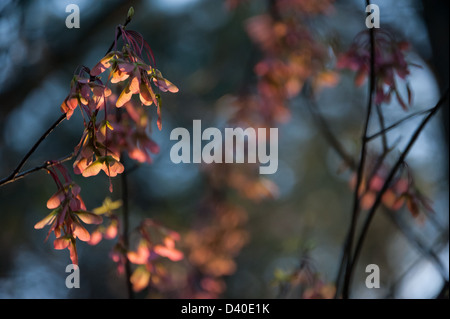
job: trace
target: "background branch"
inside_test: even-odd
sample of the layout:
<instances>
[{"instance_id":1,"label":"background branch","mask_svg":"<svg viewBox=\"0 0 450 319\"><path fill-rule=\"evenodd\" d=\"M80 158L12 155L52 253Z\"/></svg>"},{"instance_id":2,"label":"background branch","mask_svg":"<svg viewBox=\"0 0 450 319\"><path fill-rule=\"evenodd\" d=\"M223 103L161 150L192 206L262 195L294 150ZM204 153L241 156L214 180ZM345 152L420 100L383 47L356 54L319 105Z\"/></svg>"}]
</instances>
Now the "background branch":
<instances>
[{"instance_id":1,"label":"background branch","mask_svg":"<svg viewBox=\"0 0 450 319\"><path fill-rule=\"evenodd\" d=\"M359 191L361 186L365 163L366 158L367 136L373 102L373 96L375 89L375 82L376 78L375 71L375 28L369 29L370 39L370 73L369 92L366 112L367 112L361 141L362 143L360 157L356 174L356 181L353 200L353 205L350 228L346 240L342 261L341 264L346 264L342 295L344 299L347 299L349 295L349 284L352 270L351 265L352 257L353 239L356 229L357 221L360 208L360 204ZM366 6L370 6L370 0L366 0ZM339 278L341 275L339 273L337 282L340 282ZM336 289L336 295L340 292Z\"/></svg>"},{"instance_id":2,"label":"background branch","mask_svg":"<svg viewBox=\"0 0 450 319\"><path fill-rule=\"evenodd\" d=\"M442 277L444 281L448 280L448 276L444 266L435 252L434 253L433 247L428 248L409 228L401 218L400 218L393 212L389 210L383 210L385 214L400 231L405 237L423 257L427 258L433 265Z\"/></svg>"},{"instance_id":3,"label":"background branch","mask_svg":"<svg viewBox=\"0 0 450 319\"><path fill-rule=\"evenodd\" d=\"M355 251L353 257L350 262L347 272L347 279L344 283L344 287L347 286L347 291L351 281L351 275L361 253L362 247L372 220L384 194L389 187L391 182L399 169L403 164L409 152L426 125L430 120L447 100L449 92L448 89L433 109L417 128L404 150L391 170L384 183L382 189L378 192L374 203L371 208L365 221L355 247Z\"/></svg>"},{"instance_id":4,"label":"background branch","mask_svg":"<svg viewBox=\"0 0 450 319\"><path fill-rule=\"evenodd\" d=\"M126 253L129 248L129 200L127 176L128 172L129 171L125 170L121 175L122 202L123 204L122 206L123 218L122 241ZM129 299L134 299L134 293L132 287L131 280L131 266L129 260L125 252L125 272L127 292Z\"/></svg>"},{"instance_id":5,"label":"background branch","mask_svg":"<svg viewBox=\"0 0 450 319\"><path fill-rule=\"evenodd\" d=\"M309 92L306 97L307 103L307 107L312 117L320 132L329 144L337 153L342 159L345 163L350 169L355 170L356 168L356 164L352 156L345 150L343 146L337 138L335 134L331 131L330 127L321 113L312 93L310 88Z\"/></svg>"},{"instance_id":6,"label":"background branch","mask_svg":"<svg viewBox=\"0 0 450 319\"><path fill-rule=\"evenodd\" d=\"M380 136L385 134L396 127L408 120L419 115L423 115L432 111L434 109L433 108L425 110L416 112L409 115L404 118L385 128L380 130L380 131L371 135L367 137L367 140L370 141Z\"/></svg>"},{"instance_id":7,"label":"background branch","mask_svg":"<svg viewBox=\"0 0 450 319\"><path fill-rule=\"evenodd\" d=\"M0 181L0 186L7 184L14 181L18 179L17 176L20 175L20 178L24 177L31 173L49 167L51 163L46 161L47 164L42 165L21 174L19 172L31 155L35 152L38 147L56 127L66 118L66 114L63 114L51 125L37 141L22 159L20 162L8 177L5 178Z\"/></svg>"},{"instance_id":8,"label":"background branch","mask_svg":"<svg viewBox=\"0 0 450 319\"><path fill-rule=\"evenodd\" d=\"M408 274L423 260L423 256L419 256L421 257L415 259L406 269L401 275L397 277L396 281L391 285L390 286L390 292L386 295L385 299L395 297L394 294L396 289L401 283ZM444 248L446 244L448 241L448 228L447 231L434 240L431 246L437 251L439 251ZM447 281L444 277L444 286L449 284L448 283L448 279Z\"/></svg>"}]
</instances>

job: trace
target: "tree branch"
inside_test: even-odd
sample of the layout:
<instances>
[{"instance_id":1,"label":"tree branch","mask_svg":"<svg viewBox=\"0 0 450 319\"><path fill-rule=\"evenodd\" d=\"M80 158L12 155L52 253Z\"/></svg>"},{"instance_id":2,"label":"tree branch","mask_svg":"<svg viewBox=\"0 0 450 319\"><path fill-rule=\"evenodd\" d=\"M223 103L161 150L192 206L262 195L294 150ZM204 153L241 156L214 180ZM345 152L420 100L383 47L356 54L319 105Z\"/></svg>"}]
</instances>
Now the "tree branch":
<instances>
[{"instance_id":1,"label":"tree branch","mask_svg":"<svg viewBox=\"0 0 450 319\"><path fill-rule=\"evenodd\" d=\"M380 131L371 135L367 137L367 140L370 141L380 136L385 134L396 127L408 120L419 115L422 115L428 113L432 111L432 109L433 108L425 110L416 112L409 115L404 118L385 128L380 130Z\"/></svg>"},{"instance_id":2,"label":"tree branch","mask_svg":"<svg viewBox=\"0 0 450 319\"><path fill-rule=\"evenodd\" d=\"M34 172L50 167L55 164L48 161L43 164L27 171L19 174L20 171L27 161L31 155L35 152L38 147L57 126L62 123L63 120L66 119L66 114L62 114L46 131L37 141L22 159L15 169L14 169L10 175L0 180L0 186L2 186L15 181L28 175ZM106 52L105 55L109 53L120 36L120 31L116 35L114 40ZM127 17L123 26L125 27L127 25L131 22L131 17ZM68 160L72 158L74 154L72 154L64 158L64 161Z\"/></svg>"},{"instance_id":3,"label":"tree branch","mask_svg":"<svg viewBox=\"0 0 450 319\"><path fill-rule=\"evenodd\" d=\"M400 276L398 276L396 280L390 287L390 291L387 296L383 299L387 299L393 296L394 292L396 288L402 281L406 275L416 267L422 260L422 256L413 261ZM440 251L448 240L448 230L447 230L446 234L441 234L438 238L434 240L431 246L434 247L436 251ZM444 278L444 282L447 283L449 281ZM444 238L447 238L447 239L444 244Z\"/></svg>"},{"instance_id":4,"label":"tree branch","mask_svg":"<svg viewBox=\"0 0 450 319\"><path fill-rule=\"evenodd\" d=\"M447 275L448 276L444 266L435 252L431 246L431 248L427 248L423 241L418 238L408 227L402 219L398 217L391 211L383 210L389 218L405 237L418 251L422 255L430 261L435 267L445 282L447 279Z\"/></svg>"},{"instance_id":5,"label":"tree branch","mask_svg":"<svg viewBox=\"0 0 450 319\"><path fill-rule=\"evenodd\" d=\"M343 160L347 166L353 170L357 169L356 168L356 164L352 156L348 154L342 145L330 129L328 124L322 115L312 95L313 94L308 94L307 99L309 102L307 103L308 109L312 115L313 119L319 128L321 133L330 145L338 154Z\"/></svg>"},{"instance_id":6,"label":"tree branch","mask_svg":"<svg viewBox=\"0 0 450 319\"><path fill-rule=\"evenodd\" d=\"M357 170L355 190L354 189L353 205L351 223L345 245L342 264L346 264L343 289L343 298L347 299L349 295L349 285L351 274L351 263L352 259L351 256L353 245L353 238L356 231L357 220L360 209L360 201L359 192L362 181L366 157L366 149L368 141L367 138L368 129L373 103L373 96L375 89L375 82L376 78L375 69L375 29L371 28L369 31L370 35L370 74L369 93L367 105L367 112L362 136L361 140L362 144L360 158ZM366 6L370 6L370 0L366 0ZM338 295L338 288L336 292Z\"/></svg>"},{"instance_id":7,"label":"tree branch","mask_svg":"<svg viewBox=\"0 0 450 319\"><path fill-rule=\"evenodd\" d=\"M383 149L383 154L387 154L389 151L389 150L386 133L388 132L385 129L385 122L382 110L380 104L376 104L376 109L378 117L379 123L381 129L381 133Z\"/></svg>"},{"instance_id":8,"label":"tree branch","mask_svg":"<svg viewBox=\"0 0 450 319\"><path fill-rule=\"evenodd\" d=\"M128 191L128 187L127 176L128 172L125 170L121 175L121 181L123 209L123 221L122 238L123 246L127 252L129 248L129 210ZM129 299L134 299L134 293L132 287L131 280L131 268L130 261L125 253L125 272L127 292Z\"/></svg>"},{"instance_id":9,"label":"tree branch","mask_svg":"<svg viewBox=\"0 0 450 319\"><path fill-rule=\"evenodd\" d=\"M13 178L12 179L8 179L6 178L0 181L0 186L1 186L14 182L27 176L28 175L41 170L46 170L51 167L57 164L63 163L72 159L74 155L74 153L70 153L72 154L67 155L60 159L55 161L47 161L41 165L28 170L22 172L18 174Z\"/></svg>"},{"instance_id":10,"label":"tree branch","mask_svg":"<svg viewBox=\"0 0 450 319\"><path fill-rule=\"evenodd\" d=\"M10 175L0 181L0 186L14 181L18 179L17 176L22 168L29 158L35 151L38 147L55 128L66 118L66 114L63 114L55 121L37 141L22 159L20 162ZM45 167L45 164L30 170L29 170L27 174L19 174L23 177L35 171L48 167L49 165Z\"/></svg>"},{"instance_id":11,"label":"tree branch","mask_svg":"<svg viewBox=\"0 0 450 319\"><path fill-rule=\"evenodd\" d=\"M384 183L382 188L377 195L374 203L369 212L357 241L357 242L354 254L347 271L347 279L344 285L349 286L351 281L351 275L360 255L364 241L367 235L369 227L377 209L381 202L383 196L389 187L391 182L399 169L402 165L411 149L426 125L442 106L448 98L449 90L447 90L436 105L418 127L411 138L406 147L391 170Z\"/></svg>"}]
</instances>

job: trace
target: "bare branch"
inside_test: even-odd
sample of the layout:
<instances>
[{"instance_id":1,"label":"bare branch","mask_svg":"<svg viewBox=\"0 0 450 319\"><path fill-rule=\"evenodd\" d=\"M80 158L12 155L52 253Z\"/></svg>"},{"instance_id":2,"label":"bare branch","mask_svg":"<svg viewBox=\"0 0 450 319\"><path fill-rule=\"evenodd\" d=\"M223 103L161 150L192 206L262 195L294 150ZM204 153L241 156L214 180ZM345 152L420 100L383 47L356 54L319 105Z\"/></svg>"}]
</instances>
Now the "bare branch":
<instances>
[{"instance_id":1,"label":"bare branch","mask_svg":"<svg viewBox=\"0 0 450 319\"><path fill-rule=\"evenodd\" d=\"M370 74L369 93L367 105L367 111L362 138L362 144L360 158L356 174L356 183L354 192L352 213L350 229L349 229L345 245L342 264L346 264L343 288L342 294L344 299L347 299L349 295L349 286L351 275L351 267L353 242L353 238L356 231L357 219L360 209L360 204L359 191L362 181L366 157L366 149L368 141L367 138L368 129L373 103L373 95L375 91L375 83L376 79L375 68L375 29L371 28L369 32L370 34ZM370 6L370 0L366 0L366 6ZM336 294L339 294L338 289L336 289ZM340 279L341 274L339 274L339 279Z\"/></svg>"},{"instance_id":2,"label":"bare branch","mask_svg":"<svg viewBox=\"0 0 450 319\"><path fill-rule=\"evenodd\" d=\"M419 115L423 115L428 113L432 111L434 109L433 108L425 110L416 112L409 115L404 118L385 128L374 134L367 137L367 140L370 141L380 136L381 135L383 135L401 124L410 119Z\"/></svg>"},{"instance_id":3,"label":"bare branch","mask_svg":"<svg viewBox=\"0 0 450 319\"><path fill-rule=\"evenodd\" d=\"M19 172L24 165L32 154L33 154L38 147L55 128L66 118L66 114L63 114L55 121L37 141L22 159L20 162L10 175L0 181L0 186L1 186L10 182L17 180L16 176L20 173ZM21 174L23 178L24 177L30 173L26 174ZM41 169L43 169L38 167L37 170ZM31 172L36 170L34 168Z\"/></svg>"},{"instance_id":4,"label":"bare branch","mask_svg":"<svg viewBox=\"0 0 450 319\"><path fill-rule=\"evenodd\" d=\"M383 185L382 189L378 193L374 203L369 212L357 241L357 242L353 258L349 264L348 273L348 280L347 285L350 285L351 275L354 268L357 262L362 249L362 246L367 235L369 227L374 216L376 211L380 204L383 196L397 172L404 162L410 150L417 140L421 132L422 132L426 125L437 112L445 102L448 99L449 91L447 88L447 90L436 105L431 111L428 115L421 123L417 128L407 145L405 149L400 156L395 164L392 168Z\"/></svg>"}]
</instances>

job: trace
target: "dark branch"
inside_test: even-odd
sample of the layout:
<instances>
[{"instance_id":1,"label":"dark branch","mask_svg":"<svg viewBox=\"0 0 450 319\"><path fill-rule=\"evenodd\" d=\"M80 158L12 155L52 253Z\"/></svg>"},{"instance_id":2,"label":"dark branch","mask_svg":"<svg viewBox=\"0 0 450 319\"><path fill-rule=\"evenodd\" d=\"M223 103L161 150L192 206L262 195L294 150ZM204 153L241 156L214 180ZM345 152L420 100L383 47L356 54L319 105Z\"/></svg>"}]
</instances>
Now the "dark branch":
<instances>
[{"instance_id":1,"label":"dark branch","mask_svg":"<svg viewBox=\"0 0 450 319\"><path fill-rule=\"evenodd\" d=\"M397 277L396 281L389 287L390 291L386 297L383 299L387 299L393 297L394 292L397 286L401 285L400 284L407 275L409 273L424 259L421 255L420 257L416 258L414 262L411 263L401 275ZM438 238L435 239L431 245L432 248L433 246L435 251L440 251L448 241L448 229L446 232L441 234ZM447 284L448 280L443 279Z\"/></svg>"},{"instance_id":2,"label":"dark branch","mask_svg":"<svg viewBox=\"0 0 450 319\"><path fill-rule=\"evenodd\" d=\"M123 219L122 240L125 251L128 251L129 247L129 214L128 187L127 176L128 172L124 171L121 175L121 181L123 209ZM125 253L125 272L127 292L129 299L133 299L134 295L131 282L131 265L129 259Z\"/></svg>"},{"instance_id":3,"label":"dark branch","mask_svg":"<svg viewBox=\"0 0 450 319\"><path fill-rule=\"evenodd\" d=\"M410 119L419 115L427 114L428 113L432 111L432 109L433 108L425 110L416 112L409 115L404 118L385 128L374 134L367 137L367 140L370 141L380 136L381 135L383 135L401 124Z\"/></svg>"},{"instance_id":4,"label":"dark branch","mask_svg":"<svg viewBox=\"0 0 450 319\"><path fill-rule=\"evenodd\" d=\"M0 181L0 186L1 186L10 182L17 180L17 176L24 165L29 158L35 151L38 147L55 128L66 118L66 114L63 114L55 121L37 141L33 146L22 159L20 162L10 175ZM36 168L31 170L32 173L32 171L36 171L41 169L43 169L38 167L36 170ZM23 178L24 177L30 173L26 174L21 174Z\"/></svg>"},{"instance_id":5,"label":"dark branch","mask_svg":"<svg viewBox=\"0 0 450 319\"><path fill-rule=\"evenodd\" d=\"M391 211L387 210L383 210L389 218L405 237L408 241L412 245L417 249L419 253L429 260L435 267L440 274L444 281L447 280L448 275L443 264L433 249L434 247L427 248L425 243L416 236L405 223L404 221Z\"/></svg>"},{"instance_id":6,"label":"dark branch","mask_svg":"<svg viewBox=\"0 0 450 319\"><path fill-rule=\"evenodd\" d=\"M360 208L359 190L362 182L366 156L366 149L368 141L367 138L368 129L373 103L373 95L375 91L375 82L376 78L375 69L375 29L371 28L369 32L370 34L370 74L369 93L367 105L367 111L362 138L362 144L360 158L356 174L356 182L353 200L353 205L350 228L347 237L343 257L344 262L341 264L346 264L342 296L346 300L349 296L349 286L351 275L351 267L353 243L353 239L356 229L357 221ZM370 6L370 0L366 0L366 6Z\"/></svg>"},{"instance_id":7,"label":"dark branch","mask_svg":"<svg viewBox=\"0 0 450 319\"><path fill-rule=\"evenodd\" d=\"M348 154L342 145L330 129L328 124L322 115L320 111L313 98L312 93L307 97L308 101L307 106L312 116L320 131L324 137L330 145L338 154L343 160L347 166L353 170L357 169L356 168L356 164L352 156Z\"/></svg>"},{"instance_id":8,"label":"dark branch","mask_svg":"<svg viewBox=\"0 0 450 319\"><path fill-rule=\"evenodd\" d=\"M63 114L55 121L37 141L33 146L22 159L15 169L14 169L10 175L0 181L0 186L13 182L30 174L37 171L51 167L55 163L47 162L42 165L36 167L25 172L18 174L27 161L31 155L35 152L38 147L57 126L66 118L66 114ZM116 42L120 36L120 32L118 32L114 40L106 52L105 55L110 52ZM124 24L124 27L131 22L131 18L127 16L127 18ZM73 157L73 153L69 157L65 157L65 161Z\"/></svg>"},{"instance_id":9,"label":"dark branch","mask_svg":"<svg viewBox=\"0 0 450 319\"><path fill-rule=\"evenodd\" d=\"M362 229L357 241L354 256L350 263L348 271L349 275L347 285L351 284L350 283L351 275L354 268L357 262L362 249L362 246L367 235L369 227L374 216L376 211L380 204L383 196L389 187L393 179L403 164L410 150L417 140L421 132L422 132L426 125L437 112L446 101L448 98L449 93L448 88L447 90L436 105L431 111L428 115L421 123L417 128L404 150L391 170L383 185L382 189L378 193L376 197L375 201L369 212Z\"/></svg>"},{"instance_id":10,"label":"dark branch","mask_svg":"<svg viewBox=\"0 0 450 319\"><path fill-rule=\"evenodd\" d=\"M55 161L47 161L43 164L39 166L37 166L33 168L22 172L18 174L13 178L12 179L8 179L6 178L0 181L0 186L1 186L14 182L27 176L28 175L41 170L46 170L51 167L57 164L63 163L72 159L74 155L73 153Z\"/></svg>"}]
</instances>

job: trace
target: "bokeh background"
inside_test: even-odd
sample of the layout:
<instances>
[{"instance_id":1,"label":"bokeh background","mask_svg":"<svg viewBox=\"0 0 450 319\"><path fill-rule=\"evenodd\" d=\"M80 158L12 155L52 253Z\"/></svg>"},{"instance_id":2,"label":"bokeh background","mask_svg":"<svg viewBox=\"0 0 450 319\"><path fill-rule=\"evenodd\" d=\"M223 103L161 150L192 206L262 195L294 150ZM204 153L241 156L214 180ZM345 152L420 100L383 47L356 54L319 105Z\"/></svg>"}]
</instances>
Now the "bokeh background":
<instances>
[{"instance_id":1,"label":"bokeh background","mask_svg":"<svg viewBox=\"0 0 450 319\"><path fill-rule=\"evenodd\" d=\"M245 83L254 81L253 68L260 55L244 29L248 18L266 12L267 1L251 0L232 10L221 0L72 1L58 0L3 0L0 6L0 177L7 176L37 139L60 115L59 106L68 93L73 72L81 64L91 67L101 58L114 37L114 26L123 22L129 7L134 5L135 15L129 28L141 33L153 49L159 69L180 88L180 93L164 95L163 130L159 132L154 119L152 137L162 148L151 165L143 165L129 175L130 227L135 227L144 216L157 219L183 236L196 227L205 194L210 188L204 166L196 164L173 164L168 154L174 142L169 139L171 129L183 126L192 131L192 119L201 119L203 128L211 126L224 128L233 111L233 99ZM244 227L248 235L246 243L234 257L235 269L222 278L227 288L219 295L229 298L276 298L279 294L276 278L297 268L303 252L308 249L308 260L324 282L332 284L335 279L350 218L352 191L348 183L350 173L341 170L342 161L322 136L307 107L305 98L300 96L291 100L289 121L279 125L279 165L277 173L266 177L278 187L276 197L255 202L233 193L227 198L235 205L244 208L248 217ZM105 241L94 247L79 243L81 288L69 290L65 286L65 266L70 262L67 251L54 251L51 240L44 242L47 231L33 229L34 224L48 214L45 202L55 191L54 182L41 170L17 182L0 187L0 298L125 298L126 294L123 277L117 275L116 266L108 256L115 241ZM376 216L355 274L352 298L433 298L441 291L444 281L433 260L400 232L382 208ZM388 27L412 45L408 59L423 68L412 68L409 82L414 93L413 112L434 106L443 90L448 87L448 3L444 1L373 1L381 7L381 27ZM430 253L434 253L444 266L448 281L448 104L425 129L407 159L419 188L433 201L434 215L422 222L413 219L406 209L396 212L396 216ZM353 84L353 74L342 72L338 85L320 91L317 102L331 129L352 156L357 157L367 95L366 86L357 89ZM344 51L358 32L364 29L364 1L336 1L334 11L311 24L313 31L336 49ZM31 168L70 153L79 141L83 125L80 113L63 123L45 140L25 166ZM115 193L109 194L107 177L101 175L87 179L74 175L88 208L99 207L105 197L120 198L120 184L115 180ZM415 118L393 131L390 142L398 141L396 155L403 147L421 119ZM377 263L381 270L381 289L367 289L364 284L366 264ZM80 6L81 24L80 29L67 29L65 8L70 2ZM387 123L392 123L406 115L394 100L388 107ZM371 132L377 131L377 123L372 123ZM298 298L295 291L287 297Z\"/></svg>"}]
</instances>

